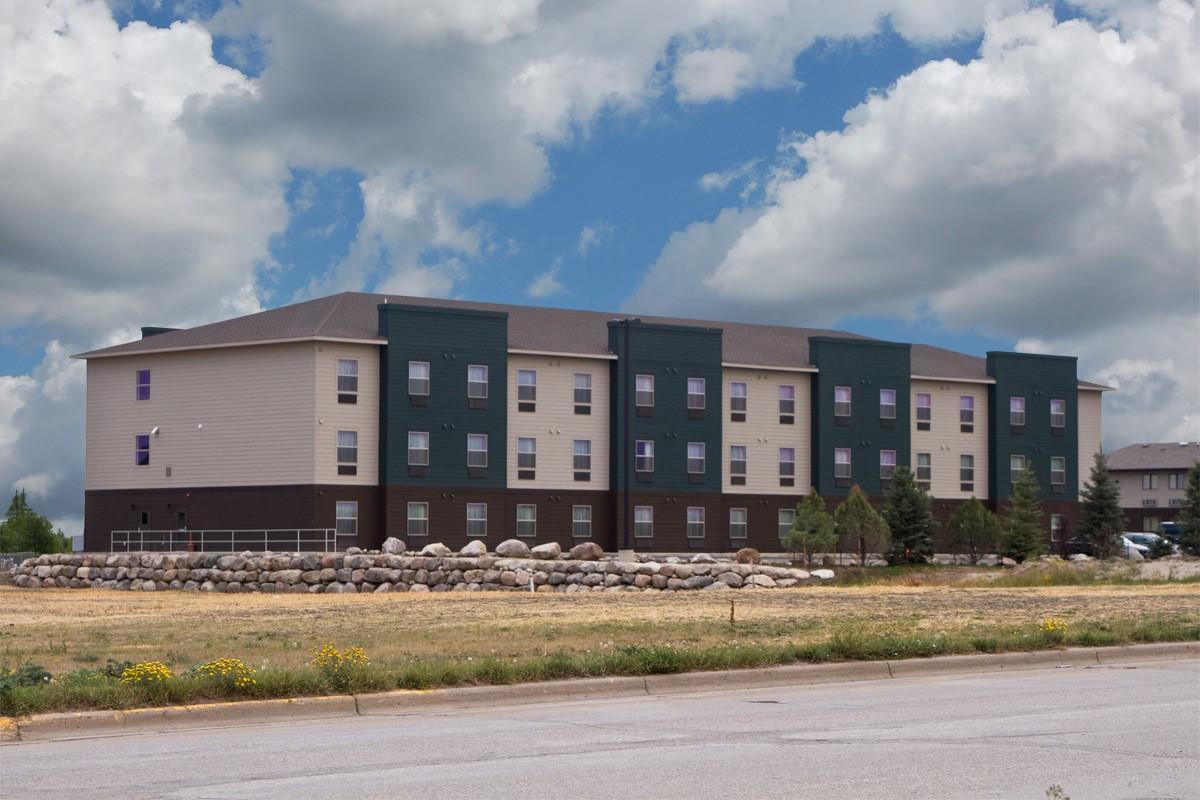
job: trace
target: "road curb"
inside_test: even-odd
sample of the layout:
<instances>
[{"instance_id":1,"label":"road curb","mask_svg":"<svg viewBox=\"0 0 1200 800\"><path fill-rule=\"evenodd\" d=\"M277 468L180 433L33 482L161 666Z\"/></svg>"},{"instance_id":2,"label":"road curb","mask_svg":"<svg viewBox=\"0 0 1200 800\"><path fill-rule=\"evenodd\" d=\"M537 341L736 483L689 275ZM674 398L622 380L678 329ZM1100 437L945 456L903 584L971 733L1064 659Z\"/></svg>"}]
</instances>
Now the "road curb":
<instances>
[{"instance_id":1,"label":"road curb","mask_svg":"<svg viewBox=\"0 0 1200 800\"><path fill-rule=\"evenodd\" d=\"M466 687L421 691L406 690L358 695L232 702L112 711L92 711L43 714L21 719L0 718L0 742L32 742L158 732L180 728L205 728L358 716L389 716L507 706L635 697L666 697L693 693L918 677L964 675L1049 668L1096 667L1200 657L1200 641L1091 648L953 656L885 661L860 661L662 675L577 679L497 686Z\"/></svg>"}]
</instances>

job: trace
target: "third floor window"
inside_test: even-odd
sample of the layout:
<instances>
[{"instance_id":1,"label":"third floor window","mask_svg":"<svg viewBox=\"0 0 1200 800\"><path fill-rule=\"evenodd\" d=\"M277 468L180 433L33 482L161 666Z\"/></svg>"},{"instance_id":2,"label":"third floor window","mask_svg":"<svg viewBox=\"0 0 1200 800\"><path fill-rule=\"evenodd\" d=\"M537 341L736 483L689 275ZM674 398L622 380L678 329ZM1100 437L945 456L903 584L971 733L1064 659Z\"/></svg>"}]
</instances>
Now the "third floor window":
<instances>
[{"instance_id":1,"label":"third floor window","mask_svg":"<svg viewBox=\"0 0 1200 800\"><path fill-rule=\"evenodd\" d=\"M687 378L687 385L688 392L687 403L688 410L704 410L706 406L706 379L702 378Z\"/></svg>"},{"instance_id":2,"label":"third floor window","mask_svg":"<svg viewBox=\"0 0 1200 800\"><path fill-rule=\"evenodd\" d=\"M896 389L880 389L880 418L886 420L894 420L896 417Z\"/></svg>"},{"instance_id":3,"label":"third floor window","mask_svg":"<svg viewBox=\"0 0 1200 800\"><path fill-rule=\"evenodd\" d=\"M488 396L488 383L489 371L487 365L468 365L468 372L467 395L470 399L487 400Z\"/></svg>"},{"instance_id":4,"label":"third floor window","mask_svg":"<svg viewBox=\"0 0 1200 800\"><path fill-rule=\"evenodd\" d=\"M852 392L850 387L842 386L837 386L834 390L834 417L847 420L850 418L852 410Z\"/></svg>"},{"instance_id":5,"label":"third floor window","mask_svg":"<svg viewBox=\"0 0 1200 800\"><path fill-rule=\"evenodd\" d=\"M410 361L408 367L408 392L410 396L426 396L430 394L431 383L430 362Z\"/></svg>"}]
</instances>

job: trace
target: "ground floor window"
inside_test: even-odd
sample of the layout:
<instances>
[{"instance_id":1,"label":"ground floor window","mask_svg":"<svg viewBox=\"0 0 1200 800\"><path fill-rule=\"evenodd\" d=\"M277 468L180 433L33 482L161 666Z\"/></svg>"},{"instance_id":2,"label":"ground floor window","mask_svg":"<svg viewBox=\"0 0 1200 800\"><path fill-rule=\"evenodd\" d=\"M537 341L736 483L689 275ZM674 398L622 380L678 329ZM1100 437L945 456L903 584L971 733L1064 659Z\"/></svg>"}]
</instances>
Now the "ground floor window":
<instances>
[{"instance_id":1,"label":"ground floor window","mask_svg":"<svg viewBox=\"0 0 1200 800\"><path fill-rule=\"evenodd\" d=\"M353 501L337 501L335 505L335 529L337 535L357 536L358 503Z\"/></svg>"},{"instance_id":2,"label":"ground floor window","mask_svg":"<svg viewBox=\"0 0 1200 800\"><path fill-rule=\"evenodd\" d=\"M427 536L429 528L429 508L427 502L411 502L407 504L407 532L408 536Z\"/></svg>"},{"instance_id":3,"label":"ground floor window","mask_svg":"<svg viewBox=\"0 0 1200 800\"><path fill-rule=\"evenodd\" d=\"M636 538L649 538L653 536L653 507L647 506L636 506L634 510L634 534Z\"/></svg>"},{"instance_id":4,"label":"ground floor window","mask_svg":"<svg viewBox=\"0 0 1200 800\"><path fill-rule=\"evenodd\" d=\"M518 537L527 538L532 538L536 536L536 518L537 514L536 505L530 504L519 504L517 507L517 526L516 533Z\"/></svg>"},{"instance_id":5,"label":"ground floor window","mask_svg":"<svg viewBox=\"0 0 1200 800\"><path fill-rule=\"evenodd\" d=\"M1050 537L1052 543L1059 543L1063 540L1063 536L1065 529L1065 520L1064 515L1052 514L1050 518Z\"/></svg>"},{"instance_id":6,"label":"ground floor window","mask_svg":"<svg viewBox=\"0 0 1200 800\"><path fill-rule=\"evenodd\" d=\"M688 539L703 539L705 534L705 507L687 507L687 523L686 534Z\"/></svg>"},{"instance_id":7,"label":"ground floor window","mask_svg":"<svg viewBox=\"0 0 1200 800\"><path fill-rule=\"evenodd\" d=\"M730 539L747 539L747 512L745 508L731 508L730 512L729 533Z\"/></svg>"},{"instance_id":8,"label":"ground floor window","mask_svg":"<svg viewBox=\"0 0 1200 800\"><path fill-rule=\"evenodd\" d=\"M487 534L487 505L484 503L468 503L466 508L467 522L467 534L468 538L478 539L485 538Z\"/></svg>"},{"instance_id":9,"label":"ground floor window","mask_svg":"<svg viewBox=\"0 0 1200 800\"><path fill-rule=\"evenodd\" d=\"M1145 532L1152 532L1157 533L1160 526L1160 518L1157 516L1143 516L1142 521L1142 530Z\"/></svg>"},{"instance_id":10,"label":"ground floor window","mask_svg":"<svg viewBox=\"0 0 1200 800\"><path fill-rule=\"evenodd\" d=\"M592 510L590 505L575 505L572 511L572 536L576 538L590 538L592 531Z\"/></svg>"},{"instance_id":11,"label":"ground floor window","mask_svg":"<svg viewBox=\"0 0 1200 800\"><path fill-rule=\"evenodd\" d=\"M791 508L778 509L778 534L781 541L787 536L790 531L795 519L795 510Z\"/></svg>"}]
</instances>

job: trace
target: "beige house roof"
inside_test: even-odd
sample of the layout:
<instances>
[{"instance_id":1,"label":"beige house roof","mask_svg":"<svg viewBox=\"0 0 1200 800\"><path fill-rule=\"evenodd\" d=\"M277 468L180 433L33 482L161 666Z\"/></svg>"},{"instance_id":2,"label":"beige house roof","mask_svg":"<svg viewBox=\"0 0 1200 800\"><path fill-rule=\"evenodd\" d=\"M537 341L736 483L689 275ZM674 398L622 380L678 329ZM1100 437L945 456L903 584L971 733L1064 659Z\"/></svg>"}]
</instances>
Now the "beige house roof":
<instances>
[{"instance_id":1,"label":"beige house roof","mask_svg":"<svg viewBox=\"0 0 1200 800\"><path fill-rule=\"evenodd\" d=\"M1119 449L1107 455L1109 470L1118 471L1180 470L1188 469L1200 459L1200 442L1183 442L1181 443L1137 443Z\"/></svg>"},{"instance_id":2,"label":"beige house roof","mask_svg":"<svg viewBox=\"0 0 1200 800\"><path fill-rule=\"evenodd\" d=\"M79 354L79 358L98 358L150 352L235 346L307 339L329 339L384 343L377 331L377 306L382 302L507 312L508 316L508 345L510 349L593 355L609 355L607 321L635 316L647 322L722 328L724 362L786 368L810 368L808 338L818 336L867 339L856 334L841 331L539 307L354 292L346 292L196 327L166 332L135 341ZM984 358L922 344L911 345L912 373L920 376L990 382ZM1080 381L1081 388L1106 388Z\"/></svg>"}]
</instances>

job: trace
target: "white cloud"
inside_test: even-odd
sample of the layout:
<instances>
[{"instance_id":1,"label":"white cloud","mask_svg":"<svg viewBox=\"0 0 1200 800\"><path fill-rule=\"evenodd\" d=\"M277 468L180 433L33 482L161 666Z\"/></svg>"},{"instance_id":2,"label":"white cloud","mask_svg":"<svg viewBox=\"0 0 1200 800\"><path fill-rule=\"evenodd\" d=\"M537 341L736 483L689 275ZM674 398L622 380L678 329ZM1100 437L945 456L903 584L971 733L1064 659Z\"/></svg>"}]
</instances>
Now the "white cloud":
<instances>
[{"instance_id":1,"label":"white cloud","mask_svg":"<svg viewBox=\"0 0 1200 800\"><path fill-rule=\"evenodd\" d=\"M1200 72L1191 5L1166 0L1149 23L1143 13L1130 31L1076 20L1057 24L1048 9L1025 12L990 22L978 59L964 65L945 60L926 64L845 114L846 128L785 141L803 168L777 170L762 205L692 225L672 238L628 306L637 309L831 324L846 317L879 314L908 318L930 315L945 326L1013 339L1040 339L1057 351L1080 353L1083 372L1121 376L1125 397L1145 400L1125 410L1121 399L1106 400L1109 430L1115 437L1165 435L1195 416L1197 346L1193 331L1200 288L1197 190ZM1168 379L1177 404L1158 406L1143 388Z\"/></svg>"},{"instance_id":2,"label":"white cloud","mask_svg":"<svg viewBox=\"0 0 1200 800\"><path fill-rule=\"evenodd\" d=\"M612 237L614 230L612 225L602 220L598 220L594 223L583 226L579 235L576 250L580 257L586 258L589 252Z\"/></svg>"},{"instance_id":3,"label":"white cloud","mask_svg":"<svg viewBox=\"0 0 1200 800\"><path fill-rule=\"evenodd\" d=\"M674 72L673 79L680 101L686 103L702 103L717 99L730 101L753 83L753 61L750 55L742 51L725 47L711 49L697 50L685 53L681 56Z\"/></svg>"},{"instance_id":4,"label":"white cloud","mask_svg":"<svg viewBox=\"0 0 1200 800\"><path fill-rule=\"evenodd\" d=\"M751 159L721 171L707 173L701 176L697 182L699 187L705 191L724 191L735 183L745 181L747 189L751 191L757 187L757 182L752 179L762 159Z\"/></svg>"},{"instance_id":5,"label":"white cloud","mask_svg":"<svg viewBox=\"0 0 1200 800\"><path fill-rule=\"evenodd\" d=\"M48 496L51 489L62 479L62 473L52 473L43 472L20 477L11 485L14 491L23 490L32 498L44 498Z\"/></svg>"},{"instance_id":6,"label":"white cloud","mask_svg":"<svg viewBox=\"0 0 1200 800\"><path fill-rule=\"evenodd\" d=\"M541 299L560 293L565 288L563 283L559 280L561 269L561 260L557 260L551 268L535 277L526 290L526 294L531 297Z\"/></svg>"}]
</instances>

